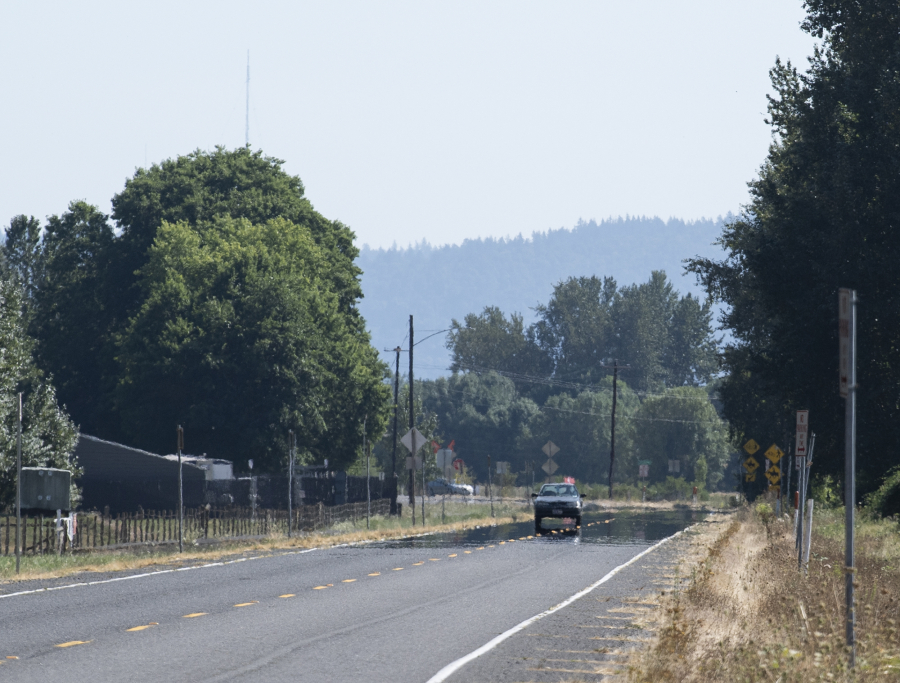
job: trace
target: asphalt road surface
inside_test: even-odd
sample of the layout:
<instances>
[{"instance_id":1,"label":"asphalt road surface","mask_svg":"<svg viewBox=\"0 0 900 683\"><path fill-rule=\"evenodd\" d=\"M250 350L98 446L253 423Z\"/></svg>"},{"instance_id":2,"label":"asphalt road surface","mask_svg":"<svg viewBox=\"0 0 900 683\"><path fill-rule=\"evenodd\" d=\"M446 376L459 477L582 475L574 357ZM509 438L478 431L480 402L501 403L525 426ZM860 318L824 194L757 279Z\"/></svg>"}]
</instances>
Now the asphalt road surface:
<instances>
[{"instance_id":1,"label":"asphalt road surface","mask_svg":"<svg viewBox=\"0 0 900 683\"><path fill-rule=\"evenodd\" d=\"M53 590L0 596L0 679L4 681L77 682L166 681L309 681L422 682L512 627L578 593L662 538L692 523L688 515L655 522L636 517L609 523L610 514L587 515L578 533L545 533L538 539L529 523L407 541L307 551L127 578ZM446 679L454 681L481 680L543 680L539 675L510 673L510 661L528 661L529 641L513 638L495 652L467 665ZM612 595L653 585L644 559L630 567L630 584L616 576L594 592ZM565 620L565 609L553 616Z\"/></svg>"}]
</instances>

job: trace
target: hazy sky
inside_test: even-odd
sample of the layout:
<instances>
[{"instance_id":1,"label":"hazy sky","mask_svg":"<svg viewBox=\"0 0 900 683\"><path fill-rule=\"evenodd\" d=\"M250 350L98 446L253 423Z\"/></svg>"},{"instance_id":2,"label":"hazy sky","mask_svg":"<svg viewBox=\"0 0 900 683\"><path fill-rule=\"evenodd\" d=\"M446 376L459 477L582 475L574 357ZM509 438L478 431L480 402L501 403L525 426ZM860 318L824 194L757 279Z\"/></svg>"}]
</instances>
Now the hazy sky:
<instances>
[{"instance_id":1,"label":"hazy sky","mask_svg":"<svg viewBox=\"0 0 900 683\"><path fill-rule=\"evenodd\" d=\"M251 51L250 144L286 161L286 170L300 176L316 209L353 227L361 244L403 246L424 238L437 244L573 225L577 220L629 214L698 218L736 211L747 198L746 185L763 161L771 137L764 121L769 70L778 54L804 68L814 42L798 28L804 14L799 0L704 1L428 2L363 1L292 2L48 2L0 2L0 134L3 140L0 170L0 224L19 212L43 217L64 211L69 201L83 198L109 211L109 201L137 167L194 150L244 145L246 58Z\"/></svg>"}]
</instances>

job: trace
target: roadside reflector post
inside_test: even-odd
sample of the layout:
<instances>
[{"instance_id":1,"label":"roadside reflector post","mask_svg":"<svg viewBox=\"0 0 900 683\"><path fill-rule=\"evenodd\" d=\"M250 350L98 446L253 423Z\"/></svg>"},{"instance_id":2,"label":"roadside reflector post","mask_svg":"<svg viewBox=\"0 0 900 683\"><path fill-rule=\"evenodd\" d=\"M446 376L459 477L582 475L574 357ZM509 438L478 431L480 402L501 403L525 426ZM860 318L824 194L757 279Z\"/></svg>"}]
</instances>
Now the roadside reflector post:
<instances>
[{"instance_id":1,"label":"roadside reflector post","mask_svg":"<svg viewBox=\"0 0 900 683\"><path fill-rule=\"evenodd\" d=\"M289 444L288 483L288 525L287 534L288 538L292 538L293 515L292 504L293 482L294 451L295 447L295 435L293 430L289 430Z\"/></svg>"},{"instance_id":2,"label":"roadside reflector post","mask_svg":"<svg viewBox=\"0 0 900 683\"><path fill-rule=\"evenodd\" d=\"M803 551L803 558L802 562L804 571L808 572L808 567L811 550L811 536L813 515L814 503L813 499L809 499L806 504L806 514L805 547Z\"/></svg>"},{"instance_id":3,"label":"roadside reflector post","mask_svg":"<svg viewBox=\"0 0 900 683\"><path fill-rule=\"evenodd\" d=\"M857 295L855 290L840 288L839 293L839 378L840 394L845 400L845 569L846 611L846 640L849 653L849 666L855 669L855 603L854 584L856 579L854 536L855 510L856 406L857 381L856 362Z\"/></svg>"},{"instance_id":4,"label":"roadside reflector post","mask_svg":"<svg viewBox=\"0 0 900 683\"><path fill-rule=\"evenodd\" d=\"M179 547L179 552L183 552L183 514L184 510L183 499L183 474L182 461L183 439L183 428L179 425L177 428L177 445L178 467L178 504L179 508L178 525Z\"/></svg>"},{"instance_id":5,"label":"roadside reflector post","mask_svg":"<svg viewBox=\"0 0 900 683\"><path fill-rule=\"evenodd\" d=\"M493 499L492 490L491 461L490 455L487 456L488 466L488 489L490 498L491 512L491 516L493 519L494 515Z\"/></svg>"}]
</instances>

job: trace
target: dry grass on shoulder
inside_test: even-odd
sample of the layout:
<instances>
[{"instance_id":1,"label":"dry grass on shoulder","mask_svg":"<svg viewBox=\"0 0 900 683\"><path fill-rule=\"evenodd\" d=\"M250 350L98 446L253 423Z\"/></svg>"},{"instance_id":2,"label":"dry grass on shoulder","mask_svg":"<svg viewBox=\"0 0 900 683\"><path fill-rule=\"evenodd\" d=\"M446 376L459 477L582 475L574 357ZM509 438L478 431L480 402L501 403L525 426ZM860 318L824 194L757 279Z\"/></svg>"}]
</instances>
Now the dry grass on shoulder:
<instances>
[{"instance_id":1,"label":"dry grass on shoulder","mask_svg":"<svg viewBox=\"0 0 900 683\"><path fill-rule=\"evenodd\" d=\"M21 574L15 575L15 557L0 557L0 582L59 578L83 572L105 572L128 571L147 568L178 567L197 565L239 556L248 556L314 548L326 548L342 545L364 543L434 533L460 531L486 525L500 525L514 523L520 516L474 519L445 524L430 524L425 526L372 529L357 529L344 531L306 534L290 538L280 534L258 539L230 542L205 547L187 546L184 553L169 550L152 552L144 550L37 556L22 557Z\"/></svg>"},{"instance_id":2,"label":"dry grass on shoulder","mask_svg":"<svg viewBox=\"0 0 900 683\"><path fill-rule=\"evenodd\" d=\"M819 527L814 527L812 553L808 576L798 570L792 525L782 519L766 526L753 510L744 508L726 533L710 548L708 557L688 589L669 598L666 623L652 647L635 655L628 674L631 681L768 681L775 682L900 680L900 637L896 626L900 613L900 557L896 523L861 522L857 550L858 655L856 671L850 672L844 642L844 586L842 524L839 538L835 513L819 513Z\"/></svg>"}]
</instances>

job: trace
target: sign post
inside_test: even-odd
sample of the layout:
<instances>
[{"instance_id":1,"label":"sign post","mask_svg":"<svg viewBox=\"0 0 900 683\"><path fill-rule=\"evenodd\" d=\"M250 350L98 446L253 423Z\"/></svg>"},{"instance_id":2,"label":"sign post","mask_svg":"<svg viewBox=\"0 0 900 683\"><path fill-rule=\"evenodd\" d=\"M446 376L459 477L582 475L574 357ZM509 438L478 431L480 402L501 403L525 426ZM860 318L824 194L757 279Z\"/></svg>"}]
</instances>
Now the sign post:
<instances>
[{"instance_id":1,"label":"sign post","mask_svg":"<svg viewBox=\"0 0 900 683\"><path fill-rule=\"evenodd\" d=\"M547 474L546 483L550 483L550 478L558 468L557 464L553 459L556 453L558 453L560 449L552 441L548 441L542 448L542 450L548 458L547 462L541 468Z\"/></svg>"},{"instance_id":2,"label":"sign post","mask_svg":"<svg viewBox=\"0 0 900 683\"><path fill-rule=\"evenodd\" d=\"M401 438L401 443L410 451L411 456L407 458L407 468L410 473L410 481L414 482L414 471L421 468L423 472L422 507L422 522L423 526L425 522L424 513L424 460L416 457L417 451L428 442L424 436L417 428L413 427ZM413 524L415 517L415 506L414 493L410 494L413 519Z\"/></svg>"},{"instance_id":3,"label":"sign post","mask_svg":"<svg viewBox=\"0 0 900 683\"><path fill-rule=\"evenodd\" d=\"M857 383L856 370L856 316L857 298L855 290L840 288L839 293L839 384L840 394L845 400L845 578L846 600L846 640L849 651L851 668L855 668L855 598L854 594L855 568L854 528L855 516L856 400Z\"/></svg>"},{"instance_id":4,"label":"sign post","mask_svg":"<svg viewBox=\"0 0 900 683\"><path fill-rule=\"evenodd\" d=\"M22 549L23 538L21 520L21 489L22 467L22 393L18 393L18 415L17 438L17 462L16 495L16 573L20 573L20 564Z\"/></svg>"},{"instance_id":5,"label":"sign post","mask_svg":"<svg viewBox=\"0 0 900 683\"><path fill-rule=\"evenodd\" d=\"M798 410L796 413L796 423L795 444L794 451L795 463L799 463L798 482L798 491L800 498L796 514L799 532L799 535L797 540L798 546L802 545L803 527L803 518L804 504L803 495L805 464L807 453L808 421L809 410ZM787 472L790 474L790 467Z\"/></svg>"}]
</instances>

